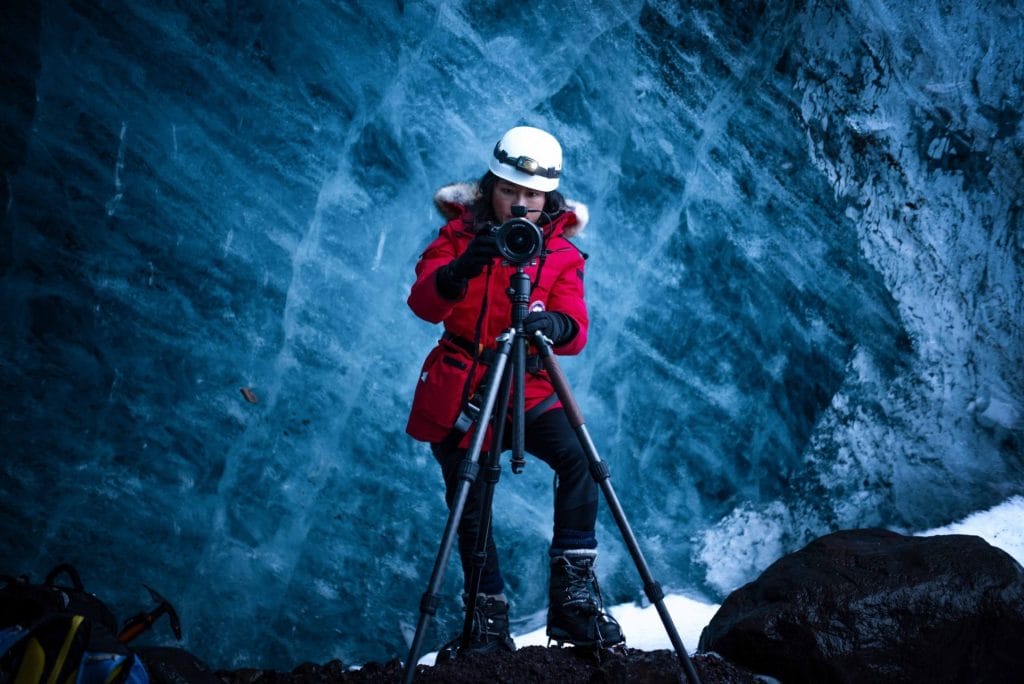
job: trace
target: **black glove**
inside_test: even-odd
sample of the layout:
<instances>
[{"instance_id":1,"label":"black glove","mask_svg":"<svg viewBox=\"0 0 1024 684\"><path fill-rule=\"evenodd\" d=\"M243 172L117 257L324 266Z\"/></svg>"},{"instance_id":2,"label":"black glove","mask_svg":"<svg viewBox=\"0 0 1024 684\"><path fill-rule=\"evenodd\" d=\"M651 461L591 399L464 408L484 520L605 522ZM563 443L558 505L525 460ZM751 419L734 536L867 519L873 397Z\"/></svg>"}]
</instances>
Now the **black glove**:
<instances>
[{"instance_id":1,"label":"black glove","mask_svg":"<svg viewBox=\"0 0 1024 684\"><path fill-rule=\"evenodd\" d=\"M435 281L436 289L443 298L453 301L461 300L464 297L468 281L464 279L459 278L452 273L452 267L450 263L436 270L435 277Z\"/></svg>"},{"instance_id":2,"label":"black glove","mask_svg":"<svg viewBox=\"0 0 1024 684\"><path fill-rule=\"evenodd\" d=\"M450 266L453 275L464 280L473 278L481 274L485 267L491 263L493 259L499 255L496 238L490 232L480 232L472 240L464 253L451 262Z\"/></svg>"},{"instance_id":3,"label":"black glove","mask_svg":"<svg viewBox=\"0 0 1024 684\"><path fill-rule=\"evenodd\" d=\"M571 341L577 332L576 326L573 320L565 314L558 312L537 311L528 314L524 321L524 327L527 333L531 336L538 330L542 332L544 336L551 340L554 346L559 346Z\"/></svg>"},{"instance_id":4,"label":"black glove","mask_svg":"<svg viewBox=\"0 0 1024 684\"><path fill-rule=\"evenodd\" d=\"M435 282L439 293L448 300L457 300L463 298L469 279L479 276L485 267L499 254L495 237L486 231L477 234L468 246L465 252L448 264L437 270Z\"/></svg>"}]
</instances>

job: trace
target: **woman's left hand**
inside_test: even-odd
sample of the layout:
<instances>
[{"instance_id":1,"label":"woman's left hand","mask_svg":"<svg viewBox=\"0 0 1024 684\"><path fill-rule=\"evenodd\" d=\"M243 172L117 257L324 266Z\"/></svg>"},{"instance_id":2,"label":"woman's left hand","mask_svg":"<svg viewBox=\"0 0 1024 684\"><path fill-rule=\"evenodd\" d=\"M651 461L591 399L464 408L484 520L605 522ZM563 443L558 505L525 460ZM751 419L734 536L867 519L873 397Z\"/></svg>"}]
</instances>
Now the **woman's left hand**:
<instances>
[{"instance_id":1,"label":"woman's left hand","mask_svg":"<svg viewBox=\"0 0 1024 684\"><path fill-rule=\"evenodd\" d=\"M524 327L527 333L532 336L537 331L542 332L556 347L566 343L572 339L576 332L575 325L571 319L565 314L558 312L537 311L529 314L524 320Z\"/></svg>"}]
</instances>

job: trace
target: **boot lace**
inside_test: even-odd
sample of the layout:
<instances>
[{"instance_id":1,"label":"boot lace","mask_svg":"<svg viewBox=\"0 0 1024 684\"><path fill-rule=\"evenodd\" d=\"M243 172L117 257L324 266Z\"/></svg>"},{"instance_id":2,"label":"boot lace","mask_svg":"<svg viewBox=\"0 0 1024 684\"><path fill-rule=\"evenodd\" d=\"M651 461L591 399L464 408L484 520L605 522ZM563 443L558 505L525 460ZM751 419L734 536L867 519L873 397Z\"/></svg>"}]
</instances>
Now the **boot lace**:
<instances>
[{"instance_id":1,"label":"boot lace","mask_svg":"<svg viewBox=\"0 0 1024 684\"><path fill-rule=\"evenodd\" d=\"M562 605L569 606L586 606L599 615L603 610L600 591L594 572L589 563L582 563L577 565L565 560L565 566L564 570L567 581L564 589L565 593L565 600Z\"/></svg>"}]
</instances>

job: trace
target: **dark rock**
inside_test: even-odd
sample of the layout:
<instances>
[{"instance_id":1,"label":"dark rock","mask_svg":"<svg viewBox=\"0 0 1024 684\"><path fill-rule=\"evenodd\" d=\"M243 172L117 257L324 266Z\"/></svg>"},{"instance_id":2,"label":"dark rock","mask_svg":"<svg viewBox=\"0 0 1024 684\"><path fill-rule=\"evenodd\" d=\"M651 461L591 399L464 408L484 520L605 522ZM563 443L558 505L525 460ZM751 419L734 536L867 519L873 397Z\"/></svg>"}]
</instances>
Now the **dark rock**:
<instances>
[{"instance_id":1,"label":"dark rock","mask_svg":"<svg viewBox=\"0 0 1024 684\"><path fill-rule=\"evenodd\" d=\"M702 633L699 650L717 652L730 661L786 682L989 682L1024 681L1024 570L1009 555L974 536L909 537L882 530L851 530L825 536L772 564L759 578L730 595Z\"/></svg>"},{"instance_id":2,"label":"dark rock","mask_svg":"<svg viewBox=\"0 0 1024 684\"><path fill-rule=\"evenodd\" d=\"M511 653L473 654L434 667L418 666L415 681L419 683L463 683L494 682L580 684L620 684L682 682L687 681L674 651L662 650L649 652L634 650L597 659L587 652L570 648L549 648L530 646ZM300 684L333 682L387 684L404 681L404 672L399 661L394 660L382 665L371 663L358 670L345 672L329 664L324 666L304 665L289 674L254 670L218 673L224 683L231 684ZM703 684L757 684L755 676L713 655L696 655L691 659Z\"/></svg>"},{"instance_id":3,"label":"dark rock","mask_svg":"<svg viewBox=\"0 0 1024 684\"><path fill-rule=\"evenodd\" d=\"M137 657L141 659L151 681L155 684L220 684L220 680L208 666L186 650L172 647L152 646L144 646L133 649Z\"/></svg>"}]
</instances>

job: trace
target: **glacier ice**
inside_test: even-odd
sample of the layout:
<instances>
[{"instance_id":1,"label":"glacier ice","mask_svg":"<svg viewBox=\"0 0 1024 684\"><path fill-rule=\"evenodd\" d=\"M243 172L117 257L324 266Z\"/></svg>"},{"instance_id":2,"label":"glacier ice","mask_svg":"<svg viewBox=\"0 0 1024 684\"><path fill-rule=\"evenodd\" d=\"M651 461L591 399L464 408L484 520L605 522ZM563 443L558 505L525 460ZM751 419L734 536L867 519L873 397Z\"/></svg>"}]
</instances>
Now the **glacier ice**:
<instances>
[{"instance_id":1,"label":"glacier ice","mask_svg":"<svg viewBox=\"0 0 1024 684\"><path fill-rule=\"evenodd\" d=\"M565 192L590 206L591 222L577 244L590 255L586 280L593 323L588 349L562 363L655 576L670 590L714 600L808 538L839 527L878 525L914 531L936 528L1024 493L1024 302L1022 281L1024 17L1019 3L755 3L599 2L573 6L432 0L420 3L25 3L0 24L6 87L0 100L0 281L2 308L0 501L4 572L42 574L60 560L76 563L88 585L126 616L147 600L143 581L174 601L183 619L187 647L216 666L291 667L304 660L360 662L404 655L447 512L430 450L402 433L419 363L439 332L404 308L415 260L441 222L430 202L438 185L477 177L497 135L518 122L550 128L567 148ZM543 621L551 482L545 467L533 463L498 484L495 523L520 634ZM639 579L609 517L601 514L602 586L610 603L639 598ZM454 566L435 630L438 640L461 625Z\"/></svg>"}]
</instances>

